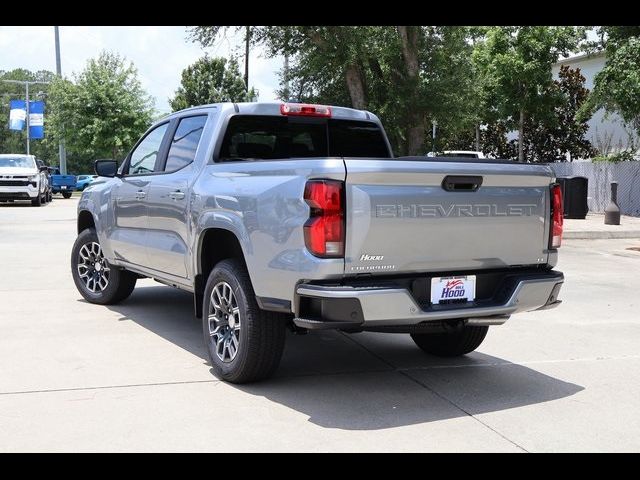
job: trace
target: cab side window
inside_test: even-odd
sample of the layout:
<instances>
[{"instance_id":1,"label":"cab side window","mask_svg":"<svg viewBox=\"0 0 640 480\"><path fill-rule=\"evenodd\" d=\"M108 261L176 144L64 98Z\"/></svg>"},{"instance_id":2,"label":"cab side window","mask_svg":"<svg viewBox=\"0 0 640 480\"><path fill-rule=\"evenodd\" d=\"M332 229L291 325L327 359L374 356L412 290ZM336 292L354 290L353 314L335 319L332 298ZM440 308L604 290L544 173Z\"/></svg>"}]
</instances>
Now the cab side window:
<instances>
[{"instance_id":1,"label":"cab side window","mask_svg":"<svg viewBox=\"0 0 640 480\"><path fill-rule=\"evenodd\" d=\"M167 130L169 124L165 123L157 127L146 135L146 136L137 146L131 154L127 174L130 175L142 175L154 172L155 163L161 147L163 138Z\"/></svg>"},{"instance_id":2,"label":"cab side window","mask_svg":"<svg viewBox=\"0 0 640 480\"><path fill-rule=\"evenodd\" d=\"M174 172L183 168L190 164L194 161L198 145L207 119L206 115L182 118L179 123L173 138L171 142L164 170L166 172Z\"/></svg>"}]
</instances>

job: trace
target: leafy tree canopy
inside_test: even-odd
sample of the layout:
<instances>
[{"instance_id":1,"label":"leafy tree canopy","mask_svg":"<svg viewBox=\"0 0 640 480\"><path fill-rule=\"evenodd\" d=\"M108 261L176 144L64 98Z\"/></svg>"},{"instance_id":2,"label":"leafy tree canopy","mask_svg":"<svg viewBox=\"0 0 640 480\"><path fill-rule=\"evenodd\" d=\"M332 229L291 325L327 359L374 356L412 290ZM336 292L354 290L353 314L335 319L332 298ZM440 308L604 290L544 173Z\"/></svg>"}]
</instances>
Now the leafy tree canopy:
<instances>
[{"instance_id":1,"label":"leafy tree canopy","mask_svg":"<svg viewBox=\"0 0 640 480\"><path fill-rule=\"evenodd\" d=\"M183 70L181 84L177 90L174 98L170 100L171 107L175 111L194 106L222 102L242 102L253 101L257 96L255 89L246 90L244 81L239 71L236 59L227 60L219 57L211 58L205 56Z\"/></svg>"},{"instance_id":2,"label":"leafy tree canopy","mask_svg":"<svg viewBox=\"0 0 640 480\"><path fill-rule=\"evenodd\" d=\"M576 50L585 37L585 29L576 27L517 26L492 27L487 30L486 40L480 43L474 53L475 61L481 70L485 90L489 121L506 120L510 128L518 128L519 138L523 139L525 118L529 115L543 116L551 110L554 102L552 84L552 66L560 57ZM524 160L524 139L519 144L519 159Z\"/></svg>"},{"instance_id":3,"label":"leafy tree canopy","mask_svg":"<svg viewBox=\"0 0 640 480\"><path fill-rule=\"evenodd\" d=\"M94 159L99 158L121 159L149 126L153 115L153 102L143 89L133 64L117 54L103 52L97 57L88 61L84 70L75 76L73 80L56 78L51 85L50 91L52 112L50 118L51 129L57 138L63 137L69 152L83 159L82 166L88 170Z\"/></svg>"},{"instance_id":4,"label":"leafy tree canopy","mask_svg":"<svg viewBox=\"0 0 640 480\"><path fill-rule=\"evenodd\" d=\"M604 108L609 113L616 113L620 115L626 124L630 125L640 134L640 27L601 27L600 32L603 39L602 43L606 53L606 63L603 69L594 78L594 88L588 100L579 112L580 118L590 117L597 109Z\"/></svg>"},{"instance_id":5,"label":"leafy tree canopy","mask_svg":"<svg viewBox=\"0 0 640 480\"><path fill-rule=\"evenodd\" d=\"M346 105L375 112L382 119L396 154L421 154L426 152L425 138L431 127L431 120L446 119L459 125L473 123L475 103L471 59L472 44L468 40L472 33L467 27L369 26L288 26L284 27L264 27L254 31L254 40L264 44L271 55L286 54L290 59L290 69L282 75L283 84L289 83L289 92L284 87L278 92L283 99L295 98L301 101Z\"/></svg>"}]
</instances>

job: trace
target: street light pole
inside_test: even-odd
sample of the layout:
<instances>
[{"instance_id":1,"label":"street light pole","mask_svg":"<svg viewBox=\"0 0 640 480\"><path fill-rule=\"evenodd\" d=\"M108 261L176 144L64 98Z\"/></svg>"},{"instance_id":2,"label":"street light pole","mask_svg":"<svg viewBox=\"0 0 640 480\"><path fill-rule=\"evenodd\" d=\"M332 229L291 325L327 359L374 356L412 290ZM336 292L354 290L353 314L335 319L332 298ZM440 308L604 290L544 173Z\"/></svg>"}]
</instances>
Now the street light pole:
<instances>
[{"instance_id":1,"label":"street light pole","mask_svg":"<svg viewBox=\"0 0 640 480\"><path fill-rule=\"evenodd\" d=\"M26 151L27 155L30 155L30 131L29 127L30 125L29 118L30 114L29 95L29 82L25 82L26 98L26 103L25 101L26 109Z\"/></svg>"},{"instance_id":2,"label":"street light pole","mask_svg":"<svg viewBox=\"0 0 640 480\"><path fill-rule=\"evenodd\" d=\"M61 77L61 64L60 51L59 30L59 26L54 26L55 42L56 66L56 72L57 76ZM67 174L66 163L66 151L63 138L61 138L59 142L59 165L61 174Z\"/></svg>"}]
</instances>

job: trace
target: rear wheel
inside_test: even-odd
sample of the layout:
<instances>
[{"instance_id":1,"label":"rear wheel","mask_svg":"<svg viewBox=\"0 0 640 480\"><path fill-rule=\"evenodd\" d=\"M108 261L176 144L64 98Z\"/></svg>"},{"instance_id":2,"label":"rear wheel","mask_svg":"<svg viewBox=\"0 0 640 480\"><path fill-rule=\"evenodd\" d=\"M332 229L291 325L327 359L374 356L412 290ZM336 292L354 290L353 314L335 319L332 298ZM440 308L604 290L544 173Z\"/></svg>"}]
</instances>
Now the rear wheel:
<instances>
[{"instance_id":1,"label":"rear wheel","mask_svg":"<svg viewBox=\"0 0 640 480\"><path fill-rule=\"evenodd\" d=\"M127 298L132 292L135 287L137 276L131 272L113 267L105 260L95 229L86 229L79 234L72 249L71 260L71 265L73 280L80 294L90 303L103 304L115 304Z\"/></svg>"},{"instance_id":2,"label":"rear wheel","mask_svg":"<svg viewBox=\"0 0 640 480\"><path fill-rule=\"evenodd\" d=\"M243 263L234 259L227 259L218 263L209 276L205 289L203 303L203 334L212 366L216 376L233 383L245 383L260 380L271 376L278 367L284 347L286 318L281 314L262 310L258 307L248 273Z\"/></svg>"},{"instance_id":3,"label":"rear wheel","mask_svg":"<svg viewBox=\"0 0 640 480\"><path fill-rule=\"evenodd\" d=\"M462 330L449 333L427 334L411 334L411 337L418 346L427 353L438 356L451 357L464 355L473 351L481 345L488 331L488 326L465 326Z\"/></svg>"},{"instance_id":4,"label":"rear wheel","mask_svg":"<svg viewBox=\"0 0 640 480\"><path fill-rule=\"evenodd\" d=\"M64 191L63 190L62 195L65 199L67 199L71 198L72 194L72 192L68 191Z\"/></svg>"}]
</instances>

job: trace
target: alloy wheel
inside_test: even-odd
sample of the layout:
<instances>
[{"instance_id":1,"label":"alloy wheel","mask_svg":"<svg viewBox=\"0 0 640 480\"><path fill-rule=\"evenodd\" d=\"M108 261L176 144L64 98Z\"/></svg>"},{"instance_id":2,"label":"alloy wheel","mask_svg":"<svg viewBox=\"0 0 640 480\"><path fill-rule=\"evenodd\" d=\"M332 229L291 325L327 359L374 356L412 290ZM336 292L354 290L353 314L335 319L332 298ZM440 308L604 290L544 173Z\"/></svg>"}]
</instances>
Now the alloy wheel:
<instances>
[{"instance_id":1,"label":"alloy wheel","mask_svg":"<svg viewBox=\"0 0 640 480\"><path fill-rule=\"evenodd\" d=\"M235 295L231 286L226 282L223 281L216 284L211 292L208 315L209 331L210 337L217 355L219 359L226 363L233 361L237 354L240 338L240 333L241 323L240 312Z\"/></svg>"},{"instance_id":2,"label":"alloy wheel","mask_svg":"<svg viewBox=\"0 0 640 480\"><path fill-rule=\"evenodd\" d=\"M94 293L99 293L105 290L109 283L110 269L108 264L104 258L100 245L96 242L85 243L81 248L80 247L77 267L77 271L80 279L88 290Z\"/></svg>"}]
</instances>

